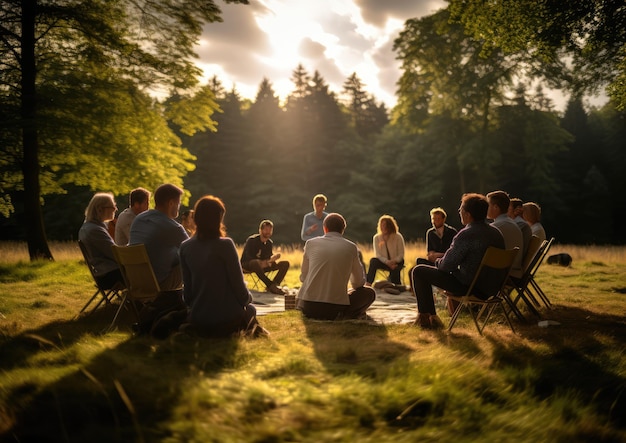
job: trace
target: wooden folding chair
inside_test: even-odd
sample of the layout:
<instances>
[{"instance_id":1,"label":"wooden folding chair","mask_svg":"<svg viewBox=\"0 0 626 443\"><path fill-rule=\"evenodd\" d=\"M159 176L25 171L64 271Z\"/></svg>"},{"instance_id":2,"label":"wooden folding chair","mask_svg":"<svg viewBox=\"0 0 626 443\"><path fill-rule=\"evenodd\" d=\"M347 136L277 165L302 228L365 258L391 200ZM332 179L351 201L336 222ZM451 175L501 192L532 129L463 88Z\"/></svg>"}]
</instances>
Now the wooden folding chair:
<instances>
[{"instance_id":1,"label":"wooden folding chair","mask_svg":"<svg viewBox=\"0 0 626 443\"><path fill-rule=\"evenodd\" d=\"M89 270L95 285L96 289L94 293L77 315L78 316L81 314L100 296L96 304L89 313L94 312L104 301L107 305L115 298L122 298L120 293L124 288L120 283L111 288L104 288L100 286L96 278L96 274L95 269L92 263L91 257L86 247L80 239L78 243L80 249L84 260Z\"/></svg>"},{"instance_id":2,"label":"wooden folding chair","mask_svg":"<svg viewBox=\"0 0 626 443\"><path fill-rule=\"evenodd\" d=\"M469 287L465 294L460 296L449 293L446 293L449 298L459 303L453 314L448 327L448 331L451 331L460 313L464 308L468 310L478 331L481 335L495 308L499 305L506 319L513 332L515 332L507 311L504 307L502 294L503 292L516 256L519 252L519 248L508 250L493 247L489 247L485 253L477 271ZM498 279L497 283L498 291L487 299L483 299L475 295L475 286L478 281L486 278L493 279L496 274ZM474 306L480 306L479 312L475 313L473 309ZM484 320L481 319L484 314L485 316ZM479 320L483 323L479 325Z\"/></svg>"},{"instance_id":3,"label":"wooden folding chair","mask_svg":"<svg viewBox=\"0 0 626 443\"><path fill-rule=\"evenodd\" d=\"M127 291L123 295L120 305L111 324L105 331L111 330L115 326L119 313L123 307L128 303L139 321L139 312L135 303L144 303L155 299L160 292L160 287L156 278L144 245L139 243L139 245L125 246L112 245L114 256L119 265L127 287Z\"/></svg>"}]
</instances>

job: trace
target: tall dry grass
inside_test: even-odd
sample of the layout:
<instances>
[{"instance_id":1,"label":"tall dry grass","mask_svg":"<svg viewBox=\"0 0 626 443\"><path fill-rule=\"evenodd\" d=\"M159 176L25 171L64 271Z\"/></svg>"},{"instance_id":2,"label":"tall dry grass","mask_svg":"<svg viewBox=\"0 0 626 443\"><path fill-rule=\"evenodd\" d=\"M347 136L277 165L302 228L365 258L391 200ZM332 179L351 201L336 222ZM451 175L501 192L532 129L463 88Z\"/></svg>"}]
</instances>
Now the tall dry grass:
<instances>
[{"instance_id":1,"label":"tall dry grass","mask_svg":"<svg viewBox=\"0 0 626 443\"><path fill-rule=\"evenodd\" d=\"M614 264L615 263L626 263L626 247L618 245L574 245L554 243L549 253L553 254L565 252L570 254L574 261L596 261ZM26 242L8 241L0 242L0 263L13 263L29 260L28 250ZM82 258L80 251L76 242L66 242L50 241L49 245L54 259L58 261L69 260L78 260ZM282 254L281 259L289 261L292 269L300 269L302 261L303 245L299 244L291 244L289 245L275 245L274 250ZM405 257L406 269L410 268L418 257L424 257L426 253L424 241L407 242L405 249ZM366 264L373 255L373 249L371 243L359 243L358 246L362 253ZM238 245L238 251L240 254L244 245Z\"/></svg>"}]
</instances>

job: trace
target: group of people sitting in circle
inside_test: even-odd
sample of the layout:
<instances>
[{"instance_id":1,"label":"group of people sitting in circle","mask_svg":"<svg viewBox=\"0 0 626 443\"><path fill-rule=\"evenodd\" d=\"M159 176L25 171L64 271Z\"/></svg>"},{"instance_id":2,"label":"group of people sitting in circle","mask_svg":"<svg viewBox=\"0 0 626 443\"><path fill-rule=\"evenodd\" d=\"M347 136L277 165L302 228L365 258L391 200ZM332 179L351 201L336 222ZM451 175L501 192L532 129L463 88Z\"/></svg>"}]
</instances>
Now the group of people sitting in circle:
<instances>
[{"instance_id":1,"label":"group of people sitting in circle","mask_svg":"<svg viewBox=\"0 0 626 443\"><path fill-rule=\"evenodd\" d=\"M130 192L128 207L117 218L113 236L107 224L114 220L117 207L112 193L96 193L88 204L79 237L89 253L97 282L103 289L125 284L111 246L144 244L161 291L178 292L186 307L185 329L207 336L224 336L243 332L257 336L269 334L258 322L251 295L244 278L244 272L256 274L270 293L281 295L285 293L280 286L289 269L289 261L280 261L280 254L273 254L273 223L269 220L260 221L259 232L248 237L239 258L233 239L227 237L224 223L225 205L218 197L207 195L198 200L193 209L183 214L181 223L177 222L183 190L172 184L163 184L154 191L154 209L147 209L151 193L140 187ZM374 253L366 273L362 255L356 244L343 236L347 223L340 213L326 213L327 198L319 193L313 199L313 211L304 215L301 232L304 248L300 276L301 286L298 292L297 307L305 317L323 320L363 319L377 296L373 286L377 271L381 269L389 273L388 281L394 286L401 286L401 273L404 266L404 240L395 219L389 215L380 216L373 240ZM446 223L446 213L441 207L430 210L432 226L426 233L427 256L419 259L409 273L410 287L416 297L418 313L415 324L425 328L438 328L443 326L435 311L432 286L454 293L465 293L487 248L491 246L509 249L516 247L523 251L533 234L545 239L538 205L511 198L504 191L493 191L486 196L474 193L463 195L459 212L463 229L458 231ZM487 298L494 292L487 281L479 290ZM521 273L521 252L513 269ZM267 276L270 271L275 271L272 280Z\"/></svg>"}]
</instances>

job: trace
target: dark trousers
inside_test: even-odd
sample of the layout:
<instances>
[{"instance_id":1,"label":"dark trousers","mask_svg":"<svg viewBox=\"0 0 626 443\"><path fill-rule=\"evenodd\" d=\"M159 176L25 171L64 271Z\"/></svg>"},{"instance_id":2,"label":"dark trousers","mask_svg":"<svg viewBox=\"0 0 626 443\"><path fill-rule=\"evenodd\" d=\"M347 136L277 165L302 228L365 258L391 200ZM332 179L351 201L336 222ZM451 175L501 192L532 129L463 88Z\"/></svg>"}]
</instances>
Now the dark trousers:
<instances>
[{"instance_id":1,"label":"dark trousers","mask_svg":"<svg viewBox=\"0 0 626 443\"><path fill-rule=\"evenodd\" d=\"M317 302L302 300L298 301L298 307L306 317L321 320L333 320L356 319L364 317L367 310L375 300L376 296L375 290L370 287L365 286L348 291L351 305L342 305L330 303Z\"/></svg>"},{"instance_id":2,"label":"dark trousers","mask_svg":"<svg viewBox=\"0 0 626 443\"><path fill-rule=\"evenodd\" d=\"M117 269L100 276L96 276L96 280L99 287L105 290L111 289L117 285L118 286L125 287L124 280L120 270Z\"/></svg>"},{"instance_id":3,"label":"dark trousers","mask_svg":"<svg viewBox=\"0 0 626 443\"><path fill-rule=\"evenodd\" d=\"M281 261L273 263L271 267L261 268L261 260L253 259L242 265L242 268L250 272L254 272L264 284L268 287L274 284L277 286L282 282L288 271L290 265L288 261ZM274 270L278 271L273 280L270 280L266 273Z\"/></svg>"},{"instance_id":4,"label":"dark trousers","mask_svg":"<svg viewBox=\"0 0 626 443\"><path fill-rule=\"evenodd\" d=\"M419 313L436 314L432 286L435 286L456 295L464 295L469 286L463 284L458 279L447 272L441 271L434 266L424 265L417 265L410 273L411 286L417 299L417 308Z\"/></svg>"},{"instance_id":5,"label":"dark trousers","mask_svg":"<svg viewBox=\"0 0 626 443\"><path fill-rule=\"evenodd\" d=\"M388 280L395 284L401 284L401 272L404 266L404 260L397 264L399 265L393 270L391 269L384 263L377 258L373 257L375 258L371 258L369 267L366 278L368 283L373 283L378 269L382 269L389 272L389 276Z\"/></svg>"}]
</instances>

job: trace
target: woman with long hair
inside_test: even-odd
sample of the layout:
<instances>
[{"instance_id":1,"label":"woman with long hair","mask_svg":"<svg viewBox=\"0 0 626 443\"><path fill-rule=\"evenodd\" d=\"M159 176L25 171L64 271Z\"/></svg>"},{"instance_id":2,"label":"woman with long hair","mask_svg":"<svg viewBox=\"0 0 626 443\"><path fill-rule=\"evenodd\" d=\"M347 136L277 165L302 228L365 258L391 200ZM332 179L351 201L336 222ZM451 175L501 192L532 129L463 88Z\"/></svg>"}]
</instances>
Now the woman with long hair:
<instances>
[{"instance_id":1,"label":"woman with long hair","mask_svg":"<svg viewBox=\"0 0 626 443\"><path fill-rule=\"evenodd\" d=\"M399 231L398 225L394 217L385 214L378 219L377 232L373 238L373 247L375 255L370 261L370 265L367 275L367 283L373 283L378 269L382 269L389 272L389 281L396 285L401 285L401 272L404 266L404 253L405 245L403 237Z\"/></svg>"},{"instance_id":2,"label":"woman with long hair","mask_svg":"<svg viewBox=\"0 0 626 443\"><path fill-rule=\"evenodd\" d=\"M255 335L268 335L267 331L258 324L255 307L251 304L252 298L246 286L237 251L233 240L226 236L226 230L223 221L226 207L218 197L207 195L197 201L194 208L195 234L180 246L180 256L184 285L184 300L189 308L188 322L191 326L192 330L202 335L213 336L227 336L241 331Z\"/></svg>"}]
</instances>

